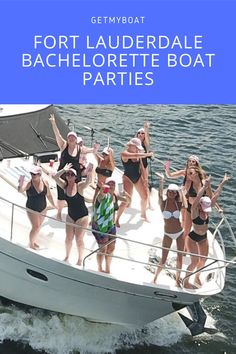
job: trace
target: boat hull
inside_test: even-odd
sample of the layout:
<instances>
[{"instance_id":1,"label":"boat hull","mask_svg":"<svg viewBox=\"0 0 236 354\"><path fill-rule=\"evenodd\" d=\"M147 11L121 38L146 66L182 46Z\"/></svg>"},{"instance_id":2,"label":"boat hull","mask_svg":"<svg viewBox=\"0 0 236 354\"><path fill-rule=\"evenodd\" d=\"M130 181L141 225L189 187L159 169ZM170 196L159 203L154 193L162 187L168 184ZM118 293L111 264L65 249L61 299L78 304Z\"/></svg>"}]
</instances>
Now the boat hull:
<instances>
[{"instance_id":1,"label":"boat hull","mask_svg":"<svg viewBox=\"0 0 236 354\"><path fill-rule=\"evenodd\" d=\"M62 262L45 258L31 251L0 238L0 247L1 251L0 264L0 292L1 296L17 302L40 308L82 317L95 322L101 322L140 326L165 316L175 311L173 304L179 304L180 307L190 304L199 300L198 295L176 292L166 289L161 289L151 285L141 285L120 281L111 277L97 272L81 270L77 267L73 267Z\"/></svg>"}]
</instances>

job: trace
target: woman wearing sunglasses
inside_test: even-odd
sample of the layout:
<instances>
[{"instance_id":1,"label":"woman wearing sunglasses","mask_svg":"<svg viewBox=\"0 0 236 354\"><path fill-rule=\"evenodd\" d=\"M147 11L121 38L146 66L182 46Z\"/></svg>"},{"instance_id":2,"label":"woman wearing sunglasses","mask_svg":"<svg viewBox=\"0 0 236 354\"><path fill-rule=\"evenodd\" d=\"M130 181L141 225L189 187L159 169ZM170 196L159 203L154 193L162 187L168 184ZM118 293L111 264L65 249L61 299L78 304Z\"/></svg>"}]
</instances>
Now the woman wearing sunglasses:
<instances>
[{"instance_id":1,"label":"woman wearing sunglasses","mask_svg":"<svg viewBox=\"0 0 236 354\"><path fill-rule=\"evenodd\" d=\"M72 246L73 240L75 238L76 243L78 251L78 258L77 265L82 265L84 249L84 244L83 239L85 232L85 230L88 226L88 210L86 206L85 201L83 194L85 188L89 186L91 179L92 165L90 170L87 171L87 177L85 181L77 182L77 171L73 168L71 163L64 165L63 169L59 170L53 177L58 185L63 189L68 206L68 214L66 217L66 241L65 239L66 255L64 261L68 261L70 254ZM60 177L65 173L65 180Z\"/></svg>"},{"instance_id":2,"label":"woman wearing sunglasses","mask_svg":"<svg viewBox=\"0 0 236 354\"><path fill-rule=\"evenodd\" d=\"M164 166L165 171L167 178L175 178L184 177L183 184L183 189L186 194L185 194L188 204L187 209L182 209L182 223L184 230L184 236L185 241L191 229L192 224L191 215L191 206L197 194L198 190L203 186L203 182L207 177L205 172L202 168L200 164L199 159L196 155L190 155L186 163L186 168L181 170L170 172L170 161L167 161ZM209 197L213 196L212 195L211 186L210 183L206 192ZM220 211L220 208L216 202L216 206Z\"/></svg>"},{"instance_id":3,"label":"woman wearing sunglasses","mask_svg":"<svg viewBox=\"0 0 236 354\"><path fill-rule=\"evenodd\" d=\"M136 137L140 139L142 147L143 147L145 153L149 152L150 146L150 141L149 128L150 124L148 122L144 122L144 127L139 129L136 135ZM150 199L150 195L148 178L149 174L148 165L148 159L149 158L145 157L141 160L142 162L141 166L142 172L143 182L146 189L147 189L148 199L148 207L151 209L153 209L151 205Z\"/></svg>"},{"instance_id":4,"label":"woman wearing sunglasses","mask_svg":"<svg viewBox=\"0 0 236 354\"><path fill-rule=\"evenodd\" d=\"M79 163L81 151L80 147L77 143L77 135L74 131L70 131L67 135L66 139L63 138L57 126L56 121L54 114L50 114L49 120L51 123L53 131L54 132L57 144L61 152L60 163L58 170L62 170L66 163L71 163L73 167L76 170L78 182L81 178L80 163ZM58 209L57 216L58 220L62 220L62 210L65 205L65 198L63 190L57 185L58 202L57 200ZM64 176L61 177L64 178Z\"/></svg>"},{"instance_id":5,"label":"woman wearing sunglasses","mask_svg":"<svg viewBox=\"0 0 236 354\"><path fill-rule=\"evenodd\" d=\"M187 243L189 252L198 256L191 255L191 259L190 263L187 268L187 277L184 282L184 287L192 289L201 286L202 282L200 278L201 273L197 271L194 278L194 282L196 285L190 283L190 277L191 273L195 270L199 270L203 268L206 262L206 258L208 255L209 246L208 243L207 235L209 220L209 214L212 210L212 208L215 204L222 190L223 185L231 178L225 174L221 182L213 194L211 198L205 195L208 188L210 184L210 178L208 178L204 181L202 186L199 190L195 198L191 208L192 230L189 234L187 238Z\"/></svg>"},{"instance_id":6,"label":"woman wearing sunglasses","mask_svg":"<svg viewBox=\"0 0 236 354\"><path fill-rule=\"evenodd\" d=\"M184 251L184 244L183 231L180 220L181 208L186 207L186 201L181 189L175 184L170 184L167 189L166 200L163 199L163 190L164 176L161 176L160 180L159 195L159 202L161 210L163 215L164 223L164 235L162 243L162 253L161 260L157 268L153 281L155 283L161 271L167 260L168 254L173 241L176 241L177 251ZM180 271L182 267L182 253L177 253L177 257L176 266L177 269L176 274L176 285L180 287Z\"/></svg>"},{"instance_id":7,"label":"woman wearing sunglasses","mask_svg":"<svg viewBox=\"0 0 236 354\"><path fill-rule=\"evenodd\" d=\"M142 164L141 159L147 157L153 157L153 152L145 153L141 143L140 139L136 138L132 138L127 144L127 148L121 153L121 159L124 169L123 179L124 191L132 197L134 186L137 191L140 197L141 207L141 218L146 221L148 221L146 213L148 198L147 189L143 183L143 179L141 165ZM120 218L124 211L128 205L124 202L122 202L117 213L116 226L120 228Z\"/></svg>"},{"instance_id":8,"label":"woman wearing sunglasses","mask_svg":"<svg viewBox=\"0 0 236 354\"><path fill-rule=\"evenodd\" d=\"M37 250L40 246L36 243L36 239L43 221L44 221L47 204L47 198L52 205L52 206L56 208L49 186L48 182L42 179L42 171L41 167L37 166L32 166L30 171L31 177L30 181L24 182L22 178L19 179L18 192L26 192L27 198L26 206L27 210L27 214L32 226L29 236L29 244L30 248Z\"/></svg>"},{"instance_id":9,"label":"woman wearing sunglasses","mask_svg":"<svg viewBox=\"0 0 236 354\"><path fill-rule=\"evenodd\" d=\"M107 178L111 177L113 172L115 168L115 162L114 158L113 151L110 147L105 147L102 152L102 156L98 155L97 156L98 162L98 166L97 166L95 171L97 175L97 185L93 199L93 203L94 203L101 187L105 182Z\"/></svg>"}]
</instances>

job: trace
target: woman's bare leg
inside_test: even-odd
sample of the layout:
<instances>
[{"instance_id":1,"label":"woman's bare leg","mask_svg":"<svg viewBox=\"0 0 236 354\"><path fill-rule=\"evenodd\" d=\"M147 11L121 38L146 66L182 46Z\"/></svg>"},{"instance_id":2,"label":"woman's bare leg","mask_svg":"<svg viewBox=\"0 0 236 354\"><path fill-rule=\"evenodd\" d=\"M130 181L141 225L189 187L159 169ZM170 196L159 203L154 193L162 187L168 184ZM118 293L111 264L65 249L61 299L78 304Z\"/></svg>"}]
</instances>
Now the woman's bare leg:
<instances>
[{"instance_id":1,"label":"woman's bare leg","mask_svg":"<svg viewBox=\"0 0 236 354\"><path fill-rule=\"evenodd\" d=\"M187 247L189 252L198 255L196 256L191 256L191 261L188 267L187 266L186 275L188 277L184 282L184 287L189 288L194 288L194 287L189 281L191 274L192 271L197 267L199 259L198 254L198 246L196 242L194 241L189 237L187 237Z\"/></svg>"},{"instance_id":2,"label":"woman's bare leg","mask_svg":"<svg viewBox=\"0 0 236 354\"><path fill-rule=\"evenodd\" d=\"M153 283L155 283L159 275L163 268L162 266L165 264L169 253L169 250L163 249L162 252L162 257L160 262L156 270L155 275L153 281ZM169 237L165 235L164 235L162 243L162 247L166 248L170 248L172 244L172 239Z\"/></svg>"},{"instance_id":3,"label":"woman's bare leg","mask_svg":"<svg viewBox=\"0 0 236 354\"><path fill-rule=\"evenodd\" d=\"M207 257L208 256L209 248L208 241L206 238L205 240L198 242L198 247L199 255ZM197 271L198 270L205 266L206 260L207 259L199 257L199 259L196 269L197 267ZM200 287L202 284L202 283L200 279L200 274L201 274L200 272L195 275L195 281Z\"/></svg>"},{"instance_id":4,"label":"woman's bare leg","mask_svg":"<svg viewBox=\"0 0 236 354\"><path fill-rule=\"evenodd\" d=\"M29 236L29 244L30 248L34 249L38 249L39 247L39 246L36 242L36 238L40 230L42 224L45 217L42 215L27 211L27 214L32 226L31 229Z\"/></svg>"},{"instance_id":5,"label":"woman's bare leg","mask_svg":"<svg viewBox=\"0 0 236 354\"><path fill-rule=\"evenodd\" d=\"M146 208L147 210L147 200L148 198L147 191L143 183L143 179L141 177L135 185L135 187L140 197L141 201L141 217L147 221Z\"/></svg>"},{"instance_id":6,"label":"woman's bare leg","mask_svg":"<svg viewBox=\"0 0 236 354\"><path fill-rule=\"evenodd\" d=\"M133 190L133 183L125 176L123 176L123 180L124 190L126 192L131 196L132 196ZM119 227L120 227L120 218L127 206L127 203L123 202L122 201L117 212L116 222L116 226Z\"/></svg>"},{"instance_id":7,"label":"woman's bare leg","mask_svg":"<svg viewBox=\"0 0 236 354\"><path fill-rule=\"evenodd\" d=\"M74 227L71 225L66 224L66 236L65 243L66 255L64 259L64 261L68 261L69 259L70 254L72 246L72 244L74 236ZM73 220L68 216L67 215L66 221L70 223L73 223Z\"/></svg>"},{"instance_id":8,"label":"woman's bare leg","mask_svg":"<svg viewBox=\"0 0 236 354\"><path fill-rule=\"evenodd\" d=\"M106 266L105 271L106 273L110 273L110 267L112 259L112 255L114 251L115 247L115 241L113 242L107 246L107 252L106 250L107 255L105 257Z\"/></svg>"},{"instance_id":9,"label":"woman's bare leg","mask_svg":"<svg viewBox=\"0 0 236 354\"><path fill-rule=\"evenodd\" d=\"M84 247L84 242L83 240L86 229L88 226L88 216L84 216L76 222L76 226L77 225L81 226L75 228L75 233L76 241L78 252L78 261L76 264L80 266L80 264L81 266L83 261Z\"/></svg>"},{"instance_id":10,"label":"woman's bare leg","mask_svg":"<svg viewBox=\"0 0 236 354\"><path fill-rule=\"evenodd\" d=\"M182 251L184 250L184 246L185 242L183 234L176 239L177 249L178 251ZM177 253L176 268L178 269L182 269L182 265L183 255L182 253ZM180 286L180 277L181 271L176 270L176 285L179 286Z\"/></svg>"}]
</instances>

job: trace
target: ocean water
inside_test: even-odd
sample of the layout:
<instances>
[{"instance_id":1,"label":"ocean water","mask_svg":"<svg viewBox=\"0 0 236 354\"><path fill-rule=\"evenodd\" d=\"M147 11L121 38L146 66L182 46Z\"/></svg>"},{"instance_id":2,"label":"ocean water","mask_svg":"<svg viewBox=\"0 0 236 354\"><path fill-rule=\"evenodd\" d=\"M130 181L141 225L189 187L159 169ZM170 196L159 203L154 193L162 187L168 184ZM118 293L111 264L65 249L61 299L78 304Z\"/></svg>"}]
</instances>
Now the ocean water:
<instances>
[{"instance_id":1,"label":"ocean water","mask_svg":"<svg viewBox=\"0 0 236 354\"><path fill-rule=\"evenodd\" d=\"M163 172L163 164L169 157L172 161L172 166L178 169L184 167L187 158L191 153L199 156L201 163L206 172L212 176L213 190L217 186L226 171L233 177L225 186L218 202L223 208L236 236L236 185L235 181L236 171L235 155L236 149L236 105L194 105L190 106L182 105L66 105L57 107L63 119L68 120L88 146L94 141L99 141L104 148L109 141L114 150L117 166L121 167L120 154L126 143L146 121L150 122L151 149L156 155L151 163L150 180L153 186L158 186L158 181L153 172ZM215 335L205 334L192 338L176 313L148 325L143 328L129 329L120 326L90 323L81 318L48 312L36 309L30 309L8 303L0 303L0 353L34 354L39 353L45 354L108 353L150 353L170 354L181 353L188 354L193 353L206 354L210 353L229 354L236 354L236 293L235 289L236 267L227 268L227 279L225 287L222 293L204 301L203 306L208 315L207 325L216 327L218 331ZM236 251L230 244L229 235L224 234L228 251L233 256ZM91 137L91 127L94 133Z\"/></svg>"}]
</instances>

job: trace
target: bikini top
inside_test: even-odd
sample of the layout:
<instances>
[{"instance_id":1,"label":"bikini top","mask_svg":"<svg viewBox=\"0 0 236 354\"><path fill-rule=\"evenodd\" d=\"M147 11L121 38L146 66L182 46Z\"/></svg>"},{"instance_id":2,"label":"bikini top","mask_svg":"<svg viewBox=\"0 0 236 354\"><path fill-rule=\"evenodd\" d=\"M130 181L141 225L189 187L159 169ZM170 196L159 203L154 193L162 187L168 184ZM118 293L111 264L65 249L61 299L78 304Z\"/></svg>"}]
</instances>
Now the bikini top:
<instances>
[{"instance_id":1,"label":"bikini top","mask_svg":"<svg viewBox=\"0 0 236 354\"><path fill-rule=\"evenodd\" d=\"M201 216L197 216L196 218L191 221L196 225L204 225L209 223L209 217L206 218L208 219L204 219L204 220L199 217Z\"/></svg>"},{"instance_id":2,"label":"bikini top","mask_svg":"<svg viewBox=\"0 0 236 354\"><path fill-rule=\"evenodd\" d=\"M170 219L172 217L176 218L174 219L179 219L180 217L180 211L181 210L177 209L176 210L172 212L167 210L165 210L162 212L164 220L165 219ZM178 206L176 202L176 206L178 209ZM166 207L167 202L165 205L165 209Z\"/></svg>"},{"instance_id":3,"label":"bikini top","mask_svg":"<svg viewBox=\"0 0 236 354\"><path fill-rule=\"evenodd\" d=\"M97 167L95 171L96 173L102 175L106 177L111 177L112 173L112 171L108 169L104 168Z\"/></svg>"}]
</instances>

